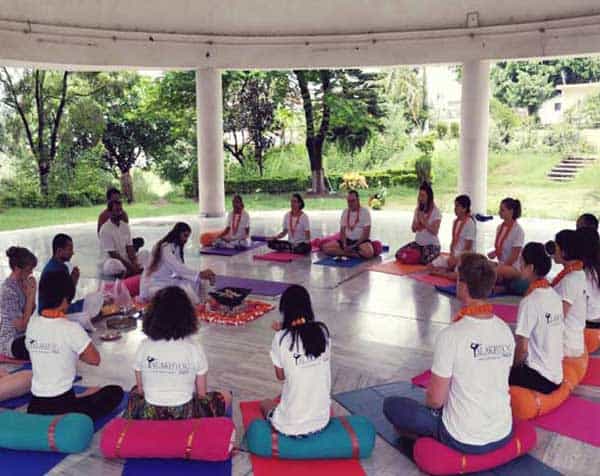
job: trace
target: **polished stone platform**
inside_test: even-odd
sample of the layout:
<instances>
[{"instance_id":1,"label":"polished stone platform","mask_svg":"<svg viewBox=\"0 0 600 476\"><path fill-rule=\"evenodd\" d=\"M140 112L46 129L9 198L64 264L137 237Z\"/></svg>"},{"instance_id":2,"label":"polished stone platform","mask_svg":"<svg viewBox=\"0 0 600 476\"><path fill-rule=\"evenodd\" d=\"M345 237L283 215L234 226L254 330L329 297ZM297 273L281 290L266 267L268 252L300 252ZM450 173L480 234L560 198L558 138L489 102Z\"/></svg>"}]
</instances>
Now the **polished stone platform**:
<instances>
[{"instance_id":1,"label":"polished stone platform","mask_svg":"<svg viewBox=\"0 0 600 476\"><path fill-rule=\"evenodd\" d=\"M317 317L327 324L332 334L333 348L333 393L399 380L405 380L430 367L433 345L438 332L446 326L459 306L456 300L440 294L430 287L408 278L366 271L366 266L344 269L313 265L316 255L290 263L281 264L252 260L252 254L267 252L265 247L231 257L199 256L198 232L221 227L224 219L199 219L193 216L133 220L132 225L134 236L144 236L148 247L160 239L176 221L187 221L193 228L192 243L186 248L186 263L196 267L209 267L219 274L243 276L302 284L310 290ZM235 402L274 396L280 390L268 353L272 337L271 322L280 316L276 310L242 328L202 324L199 335L209 360L209 387L233 390ZM29 247L40 259L39 271L51 252L51 240L55 233L64 232L73 236L76 253L72 261L83 271L78 293L97 289L100 283L97 275L98 247L94 223L0 233L0 251L13 244ZM102 355L102 364L96 368L80 363L79 371L85 385L116 383L128 389L134 382L132 363L136 348L143 336L139 329L126 333L121 340L105 343L97 337L104 329L102 322L93 338ZM533 455L563 473L577 475L596 475L600 466L600 453L595 447L538 429L539 444ZM50 474L73 475L121 475L122 462L105 460L99 454L97 435L92 448L82 455L70 455ZM395 249L412 239L409 212L373 212L373 236L390 245L391 254L382 256L383 260L390 259ZM368 474L380 476L421 474L410 461L378 437L374 456L362 463ZM527 241L547 241L560 229L573 227L574 223L552 220L522 219ZM283 211L254 213L251 217L253 234L274 234L281 224ZM339 225L339 212L309 212L313 237L337 231ZM485 252L493 247L495 228L500 221L478 224L478 249ZM242 451L235 456L233 474L252 475L248 454ZM447 249L451 240L452 217L445 214L440 233L443 248ZM576 392L600 401L600 390L580 386ZM241 435L241 419L238 406L234 403L234 419ZM0 278L8 274L6 259L0 259ZM344 414L344 410L336 404L335 413Z\"/></svg>"}]
</instances>

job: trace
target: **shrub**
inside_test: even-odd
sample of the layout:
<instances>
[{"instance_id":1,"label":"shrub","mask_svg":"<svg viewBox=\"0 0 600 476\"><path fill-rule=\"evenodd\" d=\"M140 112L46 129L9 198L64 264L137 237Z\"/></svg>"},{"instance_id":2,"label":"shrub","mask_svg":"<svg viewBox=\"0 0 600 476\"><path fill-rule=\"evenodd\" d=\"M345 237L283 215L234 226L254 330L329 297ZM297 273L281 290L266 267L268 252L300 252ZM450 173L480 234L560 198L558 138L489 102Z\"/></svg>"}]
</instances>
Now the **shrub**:
<instances>
[{"instance_id":1,"label":"shrub","mask_svg":"<svg viewBox=\"0 0 600 476\"><path fill-rule=\"evenodd\" d=\"M450 125L450 136L455 139L459 138L460 132L459 123L457 122L451 122Z\"/></svg>"},{"instance_id":2,"label":"shrub","mask_svg":"<svg viewBox=\"0 0 600 476\"><path fill-rule=\"evenodd\" d=\"M564 123L554 126L544 137L542 142L547 147L560 152L585 151L589 149L589 146L581 136L578 130L570 124Z\"/></svg>"},{"instance_id":3,"label":"shrub","mask_svg":"<svg viewBox=\"0 0 600 476\"><path fill-rule=\"evenodd\" d=\"M368 185L365 176L361 175L357 172L351 172L343 175L342 179L343 179L342 183L340 187L341 190L353 190L364 189L368 188Z\"/></svg>"},{"instance_id":4,"label":"shrub","mask_svg":"<svg viewBox=\"0 0 600 476\"><path fill-rule=\"evenodd\" d=\"M423 181L432 182L432 177L431 171L432 167L432 157L435 146L435 138L433 134L429 134L421 137L416 141L415 146L421 153L415 162L415 173L419 182L425 182Z\"/></svg>"},{"instance_id":5,"label":"shrub","mask_svg":"<svg viewBox=\"0 0 600 476\"><path fill-rule=\"evenodd\" d=\"M440 121L435 126L437 137L441 140L445 138L448 133L448 124Z\"/></svg>"}]
</instances>

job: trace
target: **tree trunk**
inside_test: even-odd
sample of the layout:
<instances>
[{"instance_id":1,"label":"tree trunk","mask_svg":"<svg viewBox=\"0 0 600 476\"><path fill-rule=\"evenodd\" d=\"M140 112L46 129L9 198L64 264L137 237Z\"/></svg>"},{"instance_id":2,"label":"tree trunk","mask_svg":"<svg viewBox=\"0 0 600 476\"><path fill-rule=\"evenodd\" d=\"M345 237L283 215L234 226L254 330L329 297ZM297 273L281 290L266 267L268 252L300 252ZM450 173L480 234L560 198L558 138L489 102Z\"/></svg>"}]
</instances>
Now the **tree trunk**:
<instances>
[{"instance_id":1,"label":"tree trunk","mask_svg":"<svg viewBox=\"0 0 600 476\"><path fill-rule=\"evenodd\" d=\"M312 189L315 194L323 195L326 192L326 188L324 178L324 171L321 167L321 169L311 170L312 185Z\"/></svg>"},{"instance_id":2,"label":"tree trunk","mask_svg":"<svg viewBox=\"0 0 600 476\"><path fill-rule=\"evenodd\" d=\"M129 170L121 173L120 179L121 187L121 193L125 196L128 203L134 203L134 194L132 178Z\"/></svg>"},{"instance_id":3,"label":"tree trunk","mask_svg":"<svg viewBox=\"0 0 600 476\"><path fill-rule=\"evenodd\" d=\"M41 195L46 199L48 198L49 190L49 185L48 181L49 179L50 169L49 165L45 160L41 160L38 169L39 173L40 191Z\"/></svg>"}]
</instances>

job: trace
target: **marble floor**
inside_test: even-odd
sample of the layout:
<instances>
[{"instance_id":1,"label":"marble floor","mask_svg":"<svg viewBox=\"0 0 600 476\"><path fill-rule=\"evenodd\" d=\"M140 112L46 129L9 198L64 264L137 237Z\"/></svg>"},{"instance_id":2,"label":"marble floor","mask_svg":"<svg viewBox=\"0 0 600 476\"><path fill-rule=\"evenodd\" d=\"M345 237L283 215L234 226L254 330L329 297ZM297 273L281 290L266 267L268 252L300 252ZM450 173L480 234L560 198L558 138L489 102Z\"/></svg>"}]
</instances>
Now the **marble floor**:
<instances>
[{"instance_id":1,"label":"marble floor","mask_svg":"<svg viewBox=\"0 0 600 476\"><path fill-rule=\"evenodd\" d=\"M349 269L330 268L311 264L315 256L286 264L253 261L252 254L264 252L262 248L231 257L199 256L197 240L198 232L223 226L223 219L199 219L193 216L135 220L132 225L135 236L143 236L150 246L164 235L175 221L187 221L194 230L193 241L186 250L186 261L192 266L210 267L219 274L253 277L302 284L309 289L318 318L329 326L333 343L333 393L394 381L405 380L431 366L432 348L438 332L446 326L459 306L456 300L437 293L434 289L408 278L367 271L363 265ZM233 390L236 401L270 397L279 391L268 352L273 332L270 327L272 321L278 318L277 310L245 326L235 328L203 324L198 336L209 359L209 387ZM98 288L97 267L98 250L94 223L0 233L0 250L14 244L31 248L43 264L50 255L52 236L59 231L73 236L76 253L72 262L81 268L80 294ZM78 370L84 385L115 383L129 389L134 383L132 364L136 348L143 336L139 328L125 334L121 340L107 343L99 340L105 324L100 323L93 337L102 355L102 363L96 368L80 364ZM600 452L592 446L538 429L538 445L533 455L562 473L572 475L596 475L600 466ZM123 463L103 459L100 454L97 434L91 448L83 454L69 456L49 474L57 475L120 476ZM383 476L420 474L416 467L398 451L379 438L373 456L362 464L369 475ZM412 238L409 212L373 212L373 236L389 244L392 251ZM552 238L556 232L574 224L555 220L534 220L522 219L527 241L544 241ZM252 234L270 234L276 232L280 226L282 212L263 212L252 215ZM310 213L313 236L318 236L338 230L339 214L334 212ZM497 218L492 222L479 224L477 246L480 251L492 249ZM247 453L240 451L234 458L233 475L240 476L253 474ZM447 249L451 239L452 216L444 216L440 233L443 247ZM577 392L600 402L600 389L579 387ZM234 419L238 429L238 442L243 434L239 407L234 404ZM7 262L4 258L0 264L0 279L8 274ZM335 414L344 414L346 410L336 405Z\"/></svg>"}]
</instances>

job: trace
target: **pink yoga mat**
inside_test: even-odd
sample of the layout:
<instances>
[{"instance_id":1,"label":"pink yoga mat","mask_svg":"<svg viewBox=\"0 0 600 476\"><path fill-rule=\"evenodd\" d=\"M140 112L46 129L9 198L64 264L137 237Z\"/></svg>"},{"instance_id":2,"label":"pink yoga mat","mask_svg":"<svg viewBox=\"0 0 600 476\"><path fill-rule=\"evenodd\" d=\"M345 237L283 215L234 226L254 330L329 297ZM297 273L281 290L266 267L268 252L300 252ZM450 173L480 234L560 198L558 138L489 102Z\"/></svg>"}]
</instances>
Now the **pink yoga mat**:
<instances>
[{"instance_id":1,"label":"pink yoga mat","mask_svg":"<svg viewBox=\"0 0 600 476\"><path fill-rule=\"evenodd\" d=\"M254 255L254 260L260 260L278 262L291 262L302 258L304 255L300 255L286 252L270 252L265 254L259 255Z\"/></svg>"},{"instance_id":2,"label":"pink yoga mat","mask_svg":"<svg viewBox=\"0 0 600 476\"><path fill-rule=\"evenodd\" d=\"M589 358L587 372L583 379L580 383L583 385L596 386L600 386L600 359L594 358Z\"/></svg>"},{"instance_id":3,"label":"pink yoga mat","mask_svg":"<svg viewBox=\"0 0 600 476\"><path fill-rule=\"evenodd\" d=\"M420 282L428 284L432 286L449 286L457 283L455 281L442 276L438 276L427 274L413 274L408 276L409 277Z\"/></svg>"},{"instance_id":4,"label":"pink yoga mat","mask_svg":"<svg viewBox=\"0 0 600 476\"><path fill-rule=\"evenodd\" d=\"M535 425L547 430L599 447L600 445L600 403L589 401L576 396L570 396L561 406L554 411L546 415L537 418L532 421Z\"/></svg>"},{"instance_id":5,"label":"pink yoga mat","mask_svg":"<svg viewBox=\"0 0 600 476\"><path fill-rule=\"evenodd\" d=\"M430 370L426 370L426 371L416 376L411 379L412 384L423 388L427 388L431 379L432 375L431 371Z\"/></svg>"}]
</instances>

